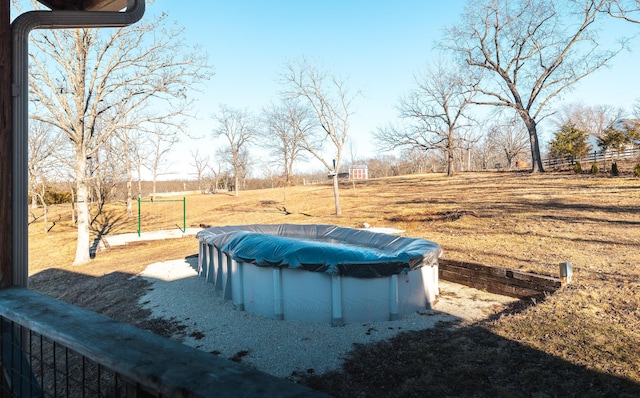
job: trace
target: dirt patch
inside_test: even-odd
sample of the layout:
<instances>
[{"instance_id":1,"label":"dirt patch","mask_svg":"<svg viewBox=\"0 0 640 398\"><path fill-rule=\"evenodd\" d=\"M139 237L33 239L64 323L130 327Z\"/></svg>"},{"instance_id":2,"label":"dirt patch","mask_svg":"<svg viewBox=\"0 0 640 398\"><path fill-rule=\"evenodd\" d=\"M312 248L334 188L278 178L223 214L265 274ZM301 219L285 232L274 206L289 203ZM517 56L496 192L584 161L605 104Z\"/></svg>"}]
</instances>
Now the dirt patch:
<instances>
[{"instance_id":1,"label":"dirt patch","mask_svg":"<svg viewBox=\"0 0 640 398\"><path fill-rule=\"evenodd\" d=\"M151 317L151 311L141 307L138 302L151 287L151 283L141 278L134 278L129 274L117 272L98 277L74 273L58 269L50 269L31 276L29 280L30 288L57 299L104 315L121 322L128 323L168 338L178 338L184 335L185 326L176 320L157 318Z\"/></svg>"},{"instance_id":2,"label":"dirt patch","mask_svg":"<svg viewBox=\"0 0 640 398\"><path fill-rule=\"evenodd\" d=\"M476 211L455 209L453 210L442 211L433 213L429 212L417 213L391 216L386 218L388 221L395 222L434 222L438 221L445 222L451 222L459 220L465 216L479 217Z\"/></svg>"}]
</instances>

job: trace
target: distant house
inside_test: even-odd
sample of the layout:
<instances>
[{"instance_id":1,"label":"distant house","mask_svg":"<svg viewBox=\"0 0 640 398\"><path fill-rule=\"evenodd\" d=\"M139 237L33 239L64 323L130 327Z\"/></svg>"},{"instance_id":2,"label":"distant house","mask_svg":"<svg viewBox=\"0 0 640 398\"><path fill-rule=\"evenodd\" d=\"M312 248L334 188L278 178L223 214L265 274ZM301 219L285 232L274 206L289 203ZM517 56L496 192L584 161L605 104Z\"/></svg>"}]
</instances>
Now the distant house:
<instances>
[{"instance_id":1,"label":"distant house","mask_svg":"<svg viewBox=\"0 0 640 398\"><path fill-rule=\"evenodd\" d=\"M638 137L638 133L636 132L640 131L640 119L623 119L619 121L621 124L620 128L621 127L622 129L627 128L630 130L634 130L636 131L635 136ZM640 140L636 139L632 139L633 145L637 146L640 145Z\"/></svg>"},{"instance_id":2,"label":"distant house","mask_svg":"<svg viewBox=\"0 0 640 398\"><path fill-rule=\"evenodd\" d=\"M368 179L368 166L366 165L352 165L349 169L349 179L353 180L362 179Z\"/></svg>"},{"instance_id":3,"label":"distant house","mask_svg":"<svg viewBox=\"0 0 640 398\"><path fill-rule=\"evenodd\" d=\"M636 131L640 130L640 119L626 119L622 118L624 119L619 119L612 124L613 128L619 131L630 130L628 131L636 130ZM588 141L594 149L599 147L598 137L591 136ZM634 145L640 145L640 143L633 139L633 144L627 144L628 149L634 148ZM601 136L604 136L605 132L604 130L601 134Z\"/></svg>"},{"instance_id":4,"label":"distant house","mask_svg":"<svg viewBox=\"0 0 640 398\"><path fill-rule=\"evenodd\" d=\"M640 127L640 119L618 119L613 125L614 128L618 130L623 130L627 128L634 129L639 129Z\"/></svg>"}]
</instances>

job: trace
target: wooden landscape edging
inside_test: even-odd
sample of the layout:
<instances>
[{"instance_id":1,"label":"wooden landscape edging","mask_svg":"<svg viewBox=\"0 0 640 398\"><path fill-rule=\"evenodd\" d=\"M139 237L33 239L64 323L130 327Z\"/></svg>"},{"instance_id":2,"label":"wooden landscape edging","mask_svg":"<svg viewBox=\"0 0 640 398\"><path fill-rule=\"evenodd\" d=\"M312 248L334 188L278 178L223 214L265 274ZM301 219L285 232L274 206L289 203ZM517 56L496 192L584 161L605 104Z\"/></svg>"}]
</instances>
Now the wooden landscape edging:
<instances>
[{"instance_id":1,"label":"wooden landscape edging","mask_svg":"<svg viewBox=\"0 0 640 398\"><path fill-rule=\"evenodd\" d=\"M506 268L446 259L439 259L439 277L444 280L465 285L492 293L521 298L537 296L545 293L553 293L563 285L560 278L519 271Z\"/></svg>"}]
</instances>

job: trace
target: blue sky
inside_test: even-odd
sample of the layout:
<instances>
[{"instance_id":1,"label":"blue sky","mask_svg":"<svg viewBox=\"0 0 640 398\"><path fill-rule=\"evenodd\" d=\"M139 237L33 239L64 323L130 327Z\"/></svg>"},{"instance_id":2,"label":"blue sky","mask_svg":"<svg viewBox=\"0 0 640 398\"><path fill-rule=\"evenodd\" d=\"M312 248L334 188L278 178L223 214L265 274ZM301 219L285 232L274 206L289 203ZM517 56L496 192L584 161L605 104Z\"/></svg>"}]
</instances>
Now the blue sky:
<instances>
[{"instance_id":1,"label":"blue sky","mask_svg":"<svg viewBox=\"0 0 640 398\"><path fill-rule=\"evenodd\" d=\"M190 150L209 148L213 156L217 145L212 135L214 124L211 116L222 104L259 113L262 108L277 98L280 87L277 80L286 62L304 56L335 74L347 78L349 89L362 92L354 103L351 134L358 158L368 158L376 155L376 149L371 142L371 133L377 128L395 120L397 115L395 108L399 97L415 86L414 74L438 55L433 43L442 37L443 29L455 23L464 7L465 0L386 0L324 0L201 0L197 1L175 0L156 0L147 6L147 14L167 12L170 18L185 28L187 40L200 46L215 69L215 75L203 85L202 93L196 93L198 119L190 122L190 133L203 137L199 140L183 139L172 159L177 173L192 173ZM563 101L595 105L604 104L623 107L630 111L634 101L640 98L640 81L636 72L640 59L640 39L636 38L631 44L635 51L622 53L606 68L598 71L580 82L571 93L565 94ZM606 27L605 33L615 35L624 29L625 34L640 33L640 25L613 23ZM322 169L319 162L311 161L305 168ZM542 130L542 139L551 132Z\"/></svg>"},{"instance_id":2,"label":"blue sky","mask_svg":"<svg viewBox=\"0 0 640 398\"><path fill-rule=\"evenodd\" d=\"M210 116L220 103L257 112L277 97L280 87L277 80L286 62L304 56L339 76L347 77L350 90L361 92L354 103L354 114L350 131L358 156L367 158L375 155L370 133L396 116L395 105L400 95L412 87L414 73L432 57L433 42L440 37L443 28L454 22L465 2L459 0L441 2L420 0L402 1L205 1L189 3L172 0L157 0L148 11L165 10L170 17L186 28L186 33L191 41L199 43L207 53L216 73L199 96L199 113L203 120L191 124L210 141L213 122ZM194 6L181 9L179 3ZM311 167L322 168L319 162Z\"/></svg>"},{"instance_id":3,"label":"blue sky","mask_svg":"<svg viewBox=\"0 0 640 398\"><path fill-rule=\"evenodd\" d=\"M374 157L376 149L371 142L371 134L376 128L394 120L397 114L394 107L399 97L414 86L414 74L438 55L433 42L440 39L445 28L454 24L464 7L464 0L341 1L283 0L261 1L206 1L190 2L171 0L156 0L147 10L151 12L165 11L185 29L189 40L202 46L216 72L199 97L198 110L201 120L192 122L192 128L204 136L203 142L211 142L213 123L211 115L221 103L237 108L246 108L257 113L279 94L280 87L277 80L286 62L303 56L341 76L348 78L350 88L363 94L356 99L350 132L358 157ZM640 82L635 71L640 57L636 52L620 54L610 65L585 79L570 93L565 95L564 101L614 105L630 109L631 104L640 97ZM640 32L640 26L616 23L607 27L609 33L621 29ZM193 147L194 142L185 141L181 148ZM638 48L640 43L637 38L632 44Z\"/></svg>"}]
</instances>

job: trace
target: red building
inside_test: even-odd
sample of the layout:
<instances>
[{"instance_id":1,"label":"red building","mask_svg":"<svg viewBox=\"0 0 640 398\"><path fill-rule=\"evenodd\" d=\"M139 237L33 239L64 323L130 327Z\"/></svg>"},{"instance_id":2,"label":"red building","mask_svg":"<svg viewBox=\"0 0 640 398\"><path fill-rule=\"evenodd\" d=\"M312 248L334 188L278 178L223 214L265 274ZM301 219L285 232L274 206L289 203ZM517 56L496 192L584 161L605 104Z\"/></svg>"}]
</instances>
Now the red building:
<instances>
[{"instance_id":1,"label":"red building","mask_svg":"<svg viewBox=\"0 0 640 398\"><path fill-rule=\"evenodd\" d=\"M351 180L364 179L368 179L368 166L366 165L352 165L349 169L349 179Z\"/></svg>"}]
</instances>

